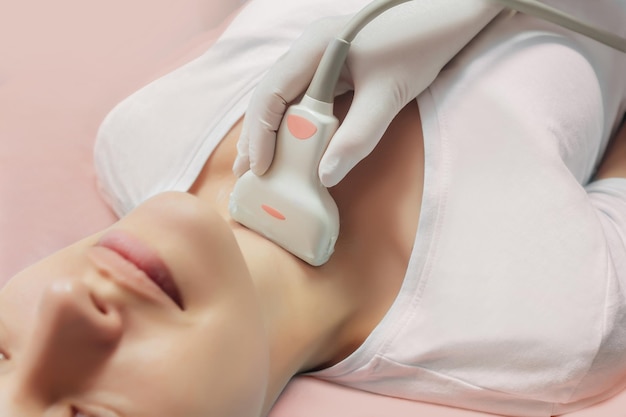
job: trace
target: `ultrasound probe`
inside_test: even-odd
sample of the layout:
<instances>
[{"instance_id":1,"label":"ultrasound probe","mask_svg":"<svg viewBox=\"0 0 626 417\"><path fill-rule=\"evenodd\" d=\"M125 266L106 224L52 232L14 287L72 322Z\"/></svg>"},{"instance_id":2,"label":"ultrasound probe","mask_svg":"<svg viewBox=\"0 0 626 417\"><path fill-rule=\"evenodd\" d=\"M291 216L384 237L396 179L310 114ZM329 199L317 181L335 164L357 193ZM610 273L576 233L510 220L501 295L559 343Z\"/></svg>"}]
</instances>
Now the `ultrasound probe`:
<instances>
[{"instance_id":1,"label":"ultrasound probe","mask_svg":"<svg viewBox=\"0 0 626 417\"><path fill-rule=\"evenodd\" d=\"M406 2L420 0L375 0L364 8L351 19L342 31L327 47L310 85L300 103L291 106L287 109L278 131L275 152L272 164L267 172L260 177L248 170L237 181L230 198L229 211L233 219L264 236L311 265L318 266L326 263L333 252L339 233L339 216L336 204L327 189L321 183L318 176L318 165L328 144L338 127L338 119L332 114L335 89L351 43L360 30L373 19L390 8ZM626 53L626 39L586 24L567 14L534 0L490 0L514 10L541 18L582 34Z\"/></svg>"}]
</instances>

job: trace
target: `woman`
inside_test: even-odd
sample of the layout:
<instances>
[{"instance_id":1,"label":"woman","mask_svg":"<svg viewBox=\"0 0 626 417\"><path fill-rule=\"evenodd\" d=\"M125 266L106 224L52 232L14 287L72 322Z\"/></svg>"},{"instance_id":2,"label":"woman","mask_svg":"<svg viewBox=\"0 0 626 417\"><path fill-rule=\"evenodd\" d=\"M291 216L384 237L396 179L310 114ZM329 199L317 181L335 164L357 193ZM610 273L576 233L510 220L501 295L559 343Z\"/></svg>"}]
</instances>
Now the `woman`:
<instances>
[{"instance_id":1,"label":"woman","mask_svg":"<svg viewBox=\"0 0 626 417\"><path fill-rule=\"evenodd\" d=\"M595 181L589 183L626 107L623 57L549 24L522 16L497 20L447 67L427 91L400 112L373 153L331 191L341 211L341 234L332 259L323 267L313 268L228 218L228 195L237 178L231 173L247 92L241 85L254 85L263 69L254 68L252 41L263 32L271 40L276 21L250 23L260 2L252 2L244 15L205 56L154 83L119 105L103 123L96 151L101 187L122 219L107 230L80 241L18 274L0 293L0 349L6 360L0 361L0 409L3 415L90 416L264 416L292 375L304 372L374 392L511 415L547 415L580 408L609 396L621 388L626 362L622 342L624 335L624 242L626 194L623 165L624 128ZM342 119L351 97L341 96L335 106ZM275 18L293 21L293 15L285 10Z\"/></svg>"}]
</instances>

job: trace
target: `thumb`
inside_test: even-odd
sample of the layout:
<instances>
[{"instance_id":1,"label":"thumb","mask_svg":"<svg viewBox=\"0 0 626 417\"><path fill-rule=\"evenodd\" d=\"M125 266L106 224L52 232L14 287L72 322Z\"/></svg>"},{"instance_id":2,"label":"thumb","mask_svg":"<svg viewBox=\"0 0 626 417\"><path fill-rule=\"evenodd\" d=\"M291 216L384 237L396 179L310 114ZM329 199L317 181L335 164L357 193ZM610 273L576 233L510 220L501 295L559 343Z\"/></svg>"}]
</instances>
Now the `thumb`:
<instances>
[{"instance_id":1,"label":"thumb","mask_svg":"<svg viewBox=\"0 0 626 417\"><path fill-rule=\"evenodd\" d=\"M338 183L363 159L373 151L390 124L403 105L398 103L393 93L393 89L384 87L379 84L373 87L365 87L355 93L351 106L343 122L331 140L320 162L318 173L322 184L327 187L332 187Z\"/></svg>"}]
</instances>

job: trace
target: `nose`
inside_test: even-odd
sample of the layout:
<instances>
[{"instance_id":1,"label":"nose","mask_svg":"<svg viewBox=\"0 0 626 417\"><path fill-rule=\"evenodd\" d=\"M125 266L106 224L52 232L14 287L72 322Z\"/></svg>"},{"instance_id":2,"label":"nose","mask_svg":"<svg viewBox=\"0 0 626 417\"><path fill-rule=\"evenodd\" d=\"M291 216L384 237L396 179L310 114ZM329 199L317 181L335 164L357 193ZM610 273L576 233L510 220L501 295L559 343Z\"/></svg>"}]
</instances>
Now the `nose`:
<instances>
[{"instance_id":1,"label":"nose","mask_svg":"<svg viewBox=\"0 0 626 417\"><path fill-rule=\"evenodd\" d=\"M40 301L37 321L24 356L23 365L23 387L25 391L36 391L52 400L70 390L78 390L83 385L89 382L90 378L100 370L114 351L122 335L122 320L119 310L97 298L85 283L77 280L68 279L53 282L43 292Z\"/></svg>"}]
</instances>

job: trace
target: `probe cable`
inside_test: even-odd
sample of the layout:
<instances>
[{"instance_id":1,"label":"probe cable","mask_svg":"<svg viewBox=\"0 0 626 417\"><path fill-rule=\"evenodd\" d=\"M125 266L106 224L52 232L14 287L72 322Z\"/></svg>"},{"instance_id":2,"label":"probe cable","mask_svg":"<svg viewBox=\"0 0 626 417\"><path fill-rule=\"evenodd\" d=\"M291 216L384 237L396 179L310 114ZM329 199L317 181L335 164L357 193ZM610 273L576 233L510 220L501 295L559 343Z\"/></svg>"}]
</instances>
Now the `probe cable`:
<instances>
[{"instance_id":1,"label":"probe cable","mask_svg":"<svg viewBox=\"0 0 626 417\"><path fill-rule=\"evenodd\" d=\"M374 0L357 13L347 24L335 39L331 41L325 51L306 94L317 100L328 103L333 103L334 94L341 70L346 60L351 43L362 28L382 13L391 8L412 0ZM576 18L553 7L544 4L536 0L488 0L496 2L510 9L540 18L584 35L620 51L626 53L626 38L622 38L612 33L590 25Z\"/></svg>"}]
</instances>

